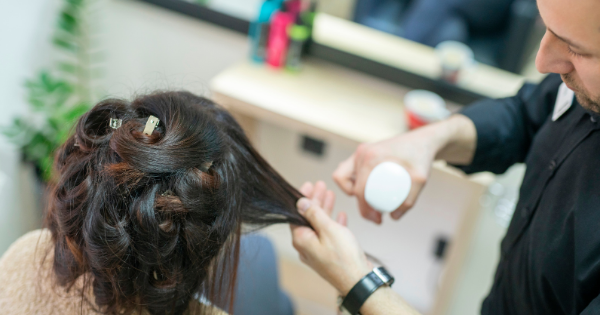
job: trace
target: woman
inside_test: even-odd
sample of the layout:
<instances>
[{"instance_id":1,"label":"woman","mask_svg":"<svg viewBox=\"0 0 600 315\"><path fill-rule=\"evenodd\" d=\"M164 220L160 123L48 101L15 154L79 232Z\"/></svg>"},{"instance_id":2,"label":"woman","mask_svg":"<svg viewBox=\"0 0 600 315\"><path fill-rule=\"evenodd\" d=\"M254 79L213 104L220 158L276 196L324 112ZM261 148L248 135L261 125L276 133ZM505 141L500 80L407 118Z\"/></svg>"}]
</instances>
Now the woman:
<instances>
[{"instance_id":1,"label":"woman","mask_svg":"<svg viewBox=\"0 0 600 315\"><path fill-rule=\"evenodd\" d=\"M206 314L222 312L210 305L232 305L241 227L254 229L268 224L281 223L308 226L307 221L295 210L295 202L302 196L268 165L252 147L241 128L227 111L208 100L185 92L164 92L139 97L130 103L112 99L100 102L78 121L75 132L56 153L55 180L48 198L44 230L33 232L19 239L0 261L0 310L9 314L85 314L97 312L107 314Z\"/></svg>"}]
</instances>

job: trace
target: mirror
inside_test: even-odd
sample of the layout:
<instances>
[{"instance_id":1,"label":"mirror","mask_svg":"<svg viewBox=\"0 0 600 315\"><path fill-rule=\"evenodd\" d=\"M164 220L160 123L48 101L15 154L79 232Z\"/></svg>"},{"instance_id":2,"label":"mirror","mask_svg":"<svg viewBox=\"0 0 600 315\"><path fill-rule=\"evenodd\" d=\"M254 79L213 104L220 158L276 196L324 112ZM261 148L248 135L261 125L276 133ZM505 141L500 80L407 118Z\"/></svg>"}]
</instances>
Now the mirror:
<instances>
[{"instance_id":1,"label":"mirror","mask_svg":"<svg viewBox=\"0 0 600 315\"><path fill-rule=\"evenodd\" d=\"M537 44L541 38L540 28L541 24L535 0L320 0L318 7L318 11L342 18L434 48L444 41L454 41L462 43L471 48L475 61L515 73L521 73L528 60L535 51Z\"/></svg>"}]
</instances>

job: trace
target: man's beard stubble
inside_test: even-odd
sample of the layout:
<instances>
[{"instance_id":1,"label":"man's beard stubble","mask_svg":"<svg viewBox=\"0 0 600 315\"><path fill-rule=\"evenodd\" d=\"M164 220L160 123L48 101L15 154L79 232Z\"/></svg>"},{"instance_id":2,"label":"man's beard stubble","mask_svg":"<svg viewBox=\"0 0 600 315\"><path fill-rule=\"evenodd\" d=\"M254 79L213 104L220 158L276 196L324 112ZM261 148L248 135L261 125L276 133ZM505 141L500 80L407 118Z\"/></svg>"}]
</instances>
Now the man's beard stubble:
<instances>
[{"instance_id":1,"label":"man's beard stubble","mask_svg":"<svg viewBox=\"0 0 600 315\"><path fill-rule=\"evenodd\" d=\"M561 74L562 80L570 85L576 89L575 94L577 100L584 108L600 114L600 98L596 99L592 99L585 91L580 85L576 84L568 74Z\"/></svg>"}]
</instances>

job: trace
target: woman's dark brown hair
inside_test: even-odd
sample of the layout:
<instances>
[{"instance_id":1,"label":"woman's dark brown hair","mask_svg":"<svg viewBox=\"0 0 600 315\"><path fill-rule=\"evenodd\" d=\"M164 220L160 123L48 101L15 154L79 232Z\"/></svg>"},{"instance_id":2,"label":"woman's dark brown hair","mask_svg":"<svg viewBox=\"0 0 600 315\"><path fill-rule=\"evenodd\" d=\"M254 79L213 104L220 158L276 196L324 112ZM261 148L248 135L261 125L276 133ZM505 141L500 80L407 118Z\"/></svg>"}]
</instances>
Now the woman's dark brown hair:
<instances>
[{"instance_id":1,"label":"woman's dark brown hair","mask_svg":"<svg viewBox=\"0 0 600 315\"><path fill-rule=\"evenodd\" d=\"M295 203L301 194L284 180L252 147L240 126L226 110L207 99L185 92L162 92L139 97L131 103L116 99L103 100L79 119L74 133L57 152L55 170L56 178L52 188L46 213L46 226L51 230L54 243L54 273L60 285L71 289L78 277L84 277L93 289L96 304L104 314L125 314L146 309L152 314L205 313L205 305L190 303L192 299L204 298L216 305L231 304L242 224L255 227L278 223L308 224L296 210ZM159 123L150 136L142 133L150 114L159 118ZM122 126L116 129L111 128L109 119L122 119Z\"/></svg>"}]
</instances>

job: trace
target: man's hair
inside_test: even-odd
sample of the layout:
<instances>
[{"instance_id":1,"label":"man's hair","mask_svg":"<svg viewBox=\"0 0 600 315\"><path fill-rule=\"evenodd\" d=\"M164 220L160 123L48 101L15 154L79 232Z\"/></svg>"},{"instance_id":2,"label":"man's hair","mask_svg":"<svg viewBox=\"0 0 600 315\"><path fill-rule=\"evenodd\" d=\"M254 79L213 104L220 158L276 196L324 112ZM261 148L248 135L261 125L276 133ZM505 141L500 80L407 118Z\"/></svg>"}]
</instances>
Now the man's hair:
<instances>
[{"instance_id":1,"label":"man's hair","mask_svg":"<svg viewBox=\"0 0 600 315\"><path fill-rule=\"evenodd\" d=\"M74 133L57 152L54 179L49 196L44 225L51 230L54 243L53 270L59 285L70 288L82 275L93 289L96 304L102 313L119 314L147 310L152 314L180 314L193 311L189 307L191 299L202 297L217 305L232 304L240 236L242 225L256 228L273 223L290 223L307 226L307 222L296 210L295 203L302 195L283 179L255 150L239 125L226 110L207 99L185 92L160 92L139 97L131 102L115 99L103 100L79 119ZM143 132L150 114L161 121L149 136ZM122 119L122 125L116 129L111 128L110 119ZM199 309L192 312L204 313L205 306L197 304Z\"/></svg>"}]
</instances>

